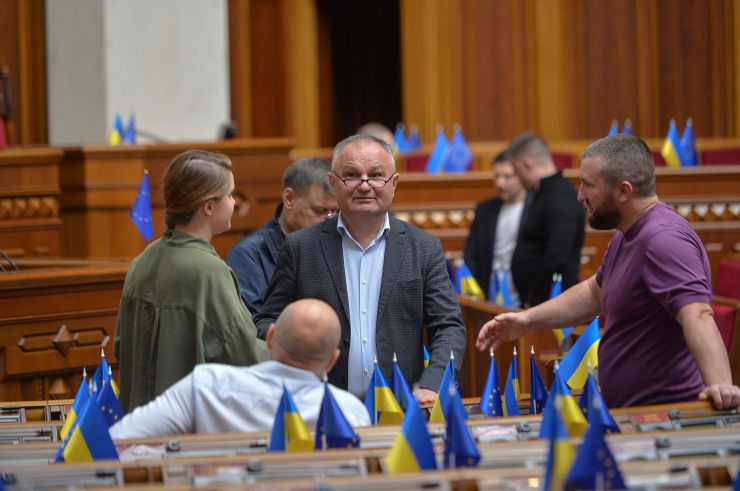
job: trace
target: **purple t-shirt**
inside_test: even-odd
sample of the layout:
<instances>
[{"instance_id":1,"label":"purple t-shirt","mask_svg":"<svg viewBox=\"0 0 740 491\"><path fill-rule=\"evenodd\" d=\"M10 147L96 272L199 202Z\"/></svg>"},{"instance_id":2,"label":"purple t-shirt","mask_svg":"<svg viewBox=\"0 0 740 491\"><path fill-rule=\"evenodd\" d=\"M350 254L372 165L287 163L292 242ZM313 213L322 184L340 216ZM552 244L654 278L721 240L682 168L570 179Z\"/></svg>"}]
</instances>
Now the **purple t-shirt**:
<instances>
[{"instance_id":1,"label":"purple t-shirt","mask_svg":"<svg viewBox=\"0 0 740 491\"><path fill-rule=\"evenodd\" d=\"M710 266L703 244L689 223L665 204L660 201L641 217L623 234L618 230L610 242L595 279L601 288L601 308L606 320L599 348L599 377L604 399L608 407L623 407L692 400L696 399L704 384L696 363L685 342L682 327L675 318L682 306L695 302L710 303Z\"/></svg>"}]
</instances>

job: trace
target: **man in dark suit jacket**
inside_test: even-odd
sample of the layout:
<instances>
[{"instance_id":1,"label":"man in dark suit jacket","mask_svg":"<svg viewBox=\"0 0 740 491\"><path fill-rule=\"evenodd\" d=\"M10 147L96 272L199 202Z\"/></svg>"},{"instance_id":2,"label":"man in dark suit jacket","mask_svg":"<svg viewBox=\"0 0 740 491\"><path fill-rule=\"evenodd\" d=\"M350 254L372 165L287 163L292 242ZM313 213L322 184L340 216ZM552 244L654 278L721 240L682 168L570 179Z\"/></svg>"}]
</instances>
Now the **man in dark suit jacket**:
<instances>
[{"instance_id":1,"label":"man in dark suit jacket","mask_svg":"<svg viewBox=\"0 0 740 491\"><path fill-rule=\"evenodd\" d=\"M548 300L554 272L562 275L562 287L563 291L579 282L580 257L585 235L585 208L578 202L576 190L555 166L546 141L539 135L532 133L523 133L512 142L508 150L511 161L525 188L534 194L521 228L520 239L512 260L512 275L523 306L533 306Z\"/></svg>"},{"instance_id":2,"label":"man in dark suit jacket","mask_svg":"<svg viewBox=\"0 0 740 491\"><path fill-rule=\"evenodd\" d=\"M520 234L520 225L525 215L528 202L528 196L509 159L506 149L493 159L494 173L494 183L497 193L497 197L480 202L476 207L475 216L466 243L464 255L465 262L488 298L490 299L492 272L495 264L498 271L507 275L509 289L512 299L512 307L520 307L519 297L510 277L511 259Z\"/></svg>"},{"instance_id":3,"label":"man in dark suit jacket","mask_svg":"<svg viewBox=\"0 0 740 491\"><path fill-rule=\"evenodd\" d=\"M386 378L392 373L393 353L397 355L399 367L410 384L419 383L414 395L422 402L434 402L441 378L452 351L456 368L460 368L466 344L466 334L461 315L444 262L444 256L439 239L388 215L398 181L391 147L377 138L367 135L355 135L339 143L335 148L330 179L340 210L339 216L288 236L282 250L261 311L255 318L258 332L263 335L285 306L299 298L319 298L333 307L339 316L342 330L339 360L329 374L329 382L362 397L372 376L374 355ZM423 333L425 329L429 345L430 361L426 370L423 365Z\"/></svg>"}]
</instances>

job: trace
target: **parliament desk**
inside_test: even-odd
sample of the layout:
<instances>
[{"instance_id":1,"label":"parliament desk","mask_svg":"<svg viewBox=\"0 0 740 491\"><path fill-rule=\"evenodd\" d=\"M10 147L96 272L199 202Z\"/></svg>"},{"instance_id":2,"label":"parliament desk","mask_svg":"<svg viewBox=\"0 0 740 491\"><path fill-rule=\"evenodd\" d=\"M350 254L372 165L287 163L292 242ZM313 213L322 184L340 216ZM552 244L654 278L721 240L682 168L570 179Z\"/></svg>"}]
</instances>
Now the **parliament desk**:
<instances>
[{"instance_id":1,"label":"parliament desk","mask_svg":"<svg viewBox=\"0 0 740 491\"><path fill-rule=\"evenodd\" d=\"M37 400L74 398L84 366L90 376L99 363L102 349L113 368L117 365L113 352L113 337L123 283L128 266L128 260L23 259L17 261L20 270L0 274L0 400Z\"/></svg>"}]
</instances>

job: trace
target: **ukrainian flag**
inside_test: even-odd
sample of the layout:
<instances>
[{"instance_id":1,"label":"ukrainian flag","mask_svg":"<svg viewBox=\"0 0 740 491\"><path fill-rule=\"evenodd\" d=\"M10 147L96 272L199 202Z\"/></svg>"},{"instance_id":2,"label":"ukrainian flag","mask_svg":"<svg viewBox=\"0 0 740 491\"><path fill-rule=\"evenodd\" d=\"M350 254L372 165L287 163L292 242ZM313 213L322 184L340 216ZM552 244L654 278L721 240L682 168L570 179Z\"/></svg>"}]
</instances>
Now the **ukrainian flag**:
<instances>
[{"instance_id":1,"label":"ukrainian flag","mask_svg":"<svg viewBox=\"0 0 740 491\"><path fill-rule=\"evenodd\" d=\"M497 305L510 308L513 306L512 303L510 291L508 284L508 272L501 270L494 270L491 275L491 278L489 286L489 293L488 297L491 302Z\"/></svg>"},{"instance_id":2,"label":"ukrainian flag","mask_svg":"<svg viewBox=\"0 0 740 491\"><path fill-rule=\"evenodd\" d=\"M371 422L376 425L379 424L400 424L403 419L403 413L394 395L379 368L376 357L374 367L374 372L366 392L365 401L365 405L371 417Z\"/></svg>"},{"instance_id":3,"label":"ukrainian flag","mask_svg":"<svg viewBox=\"0 0 740 491\"><path fill-rule=\"evenodd\" d=\"M69 438L63 445L62 456L67 463L76 462L89 462L102 459L118 459L117 450L111 438L100 408L94 399L90 398L78 420Z\"/></svg>"},{"instance_id":4,"label":"ukrainian flag","mask_svg":"<svg viewBox=\"0 0 740 491\"><path fill-rule=\"evenodd\" d=\"M510 365L504 392L504 403L503 408L504 416L518 416L520 413L518 404L520 399L520 386L518 374L516 347L514 348L513 355Z\"/></svg>"},{"instance_id":5,"label":"ukrainian flag","mask_svg":"<svg viewBox=\"0 0 740 491\"><path fill-rule=\"evenodd\" d=\"M680 167L682 163L680 142L675 120L671 118L669 130L661 150L661 154L664 158L668 167Z\"/></svg>"},{"instance_id":6,"label":"ukrainian flag","mask_svg":"<svg viewBox=\"0 0 740 491\"><path fill-rule=\"evenodd\" d=\"M549 419L553 417L553 411L550 409L555 407L555 402L559 401L558 404L558 414L564 423L569 435L575 437L581 437L587 426L587 423L581 410L561 377L559 368L556 364L554 371L554 378L547 401L543 415L539 436L541 438L547 438L546 429L550 423Z\"/></svg>"},{"instance_id":7,"label":"ukrainian flag","mask_svg":"<svg viewBox=\"0 0 740 491\"><path fill-rule=\"evenodd\" d=\"M389 473L398 473L417 472L421 470L435 470L436 466L435 454L424 416L416 400L412 398L409 402L401 428L387 456L386 462Z\"/></svg>"},{"instance_id":8,"label":"ukrainian flag","mask_svg":"<svg viewBox=\"0 0 740 491\"><path fill-rule=\"evenodd\" d=\"M360 437L355 433L332 394L327 382L322 403L316 426L315 449L338 448L358 447L360 443Z\"/></svg>"},{"instance_id":9,"label":"ukrainian flag","mask_svg":"<svg viewBox=\"0 0 740 491\"><path fill-rule=\"evenodd\" d=\"M113 386L113 380L109 379L108 381L99 392L96 399L97 404L100 409L107 426L109 428L123 417L123 412Z\"/></svg>"},{"instance_id":10,"label":"ukrainian flag","mask_svg":"<svg viewBox=\"0 0 740 491\"><path fill-rule=\"evenodd\" d=\"M446 389L451 383L457 387L454 374L454 356L451 351L449 361L442 378L434 405L429 420L431 422L445 422L447 413L451 404L458 404L462 406L462 402L460 398L459 393L455 390L455 396L451 397Z\"/></svg>"},{"instance_id":11,"label":"ukrainian flag","mask_svg":"<svg viewBox=\"0 0 740 491\"><path fill-rule=\"evenodd\" d=\"M75 398L71 408L60 431L60 435L63 440L66 439L69 433L74 427L77 415L81 413L90 397L90 392L86 377L86 372L83 367L83 377Z\"/></svg>"},{"instance_id":12,"label":"ukrainian flag","mask_svg":"<svg viewBox=\"0 0 740 491\"><path fill-rule=\"evenodd\" d=\"M543 416L541 432L541 437L549 439L549 450L545 473L543 490L559 491L565 489L564 484L575 455L574 449L568 440L568 434L564 422L560 416L562 401L558 398L553 405L548 405L544 414L551 416L546 420Z\"/></svg>"},{"instance_id":13,"label":"ukrainian flag","mask_svg":"<svg viewBox=\"0 0 740 491\"><path fill-rule=\"evenodd\" d=\"M108 144L116 146L121 145L124 133L122 120L120 114L116 114L114 118L113 126L108 136Z\"/></svg>"},{"instance_id":14,"label":"ukrainian flag","mask_svg":"<svg viewBox=\"0 0 740 491\"><path fill-rule=\"evenodd\" d=\"M414 398L414 397L398 365L397 360L396 353L394 353L393 364L393 372L390 385L393 393L401 408L404 412L408 410L409 401Z\"/></svg>"},{"instance_id":15,"label":"ukrainian flag","mask_svg":"<svg viewBox=\"0 0 740 491\"><path fill-rule=\"evenodd\" d=\"M424 366L424 368L427 368L429 364L430 356L426 346L424 344L423 346Z\"/></svg>"},{"instance_id":16,"label":"ukrainian flag","mask_svg":"<svg viewBox=\"0 0 740 491\"><path fill-rule=\"evenodd\" d=\"M502 405L501 394L497 368L493 351L491 348L490 353L490 366L488 375L481 397L479 405L483 413L489 417L500 417L504 415Z\"/></svg>"},{"instance_id":17,"label":"ukrainian flag","mask_svg":"<svg viewBox=\"0 0 740 491\"><path fill-rule=\"evenodd\" d=\"M578 339L562 360L560 364L560 376L567 382L568 386L574 389L583 387L588 376L587 363L594 367L598 366L598 348L600 341L599 326L598 317L592 321L584 332Z\"/></svg>"},{"instance_id":18,"label":"ukrainian flag","mask_svg":"<svg viewBox=\"0 0 740 491\"><path fill-rule=\"evenodd\" d=\"M268 447L270 452L283 451L293 452L304 451L311 451L314 446L309 432L303 420L300 415L296 406L288 389L284 386L282 396L277 409L272 429L270 442Z\"/></svg>"},{"instance_id":19,"label":"ukrainian flag","mask_svg":"<svg viewBox=\"0 0 740 491\"><path fill-rule=\"evenodd\" d=\"M549 299L553 299L554 298L562 293L562 274L554 273L552 277L552 281ZM564 339L570 335L574 328L572 327L567 327L560 329L555 329L552 331L559 345L562 344Z\"/></svg>"},{"instance_id":20,"label":"ukrainian flag","mask_svg":"<svg viewBox=\"0 0 740 491\"><path fill-rule=\"evenodd\" d=\"M485 296L481 288L478 284L468 267L464 262L457 267L456 278L456 282L457 290L460 295L476 299L477 300L484 300Z\"/></svg>"}]
</instances>

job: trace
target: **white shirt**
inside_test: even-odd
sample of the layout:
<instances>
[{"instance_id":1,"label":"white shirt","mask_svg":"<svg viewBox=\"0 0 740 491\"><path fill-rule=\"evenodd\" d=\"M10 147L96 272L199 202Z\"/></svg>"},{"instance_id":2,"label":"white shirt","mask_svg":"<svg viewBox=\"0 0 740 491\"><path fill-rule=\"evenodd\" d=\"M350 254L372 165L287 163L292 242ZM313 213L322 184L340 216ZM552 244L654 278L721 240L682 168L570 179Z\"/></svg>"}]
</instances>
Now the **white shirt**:
<instances>
[{"instance_id":1,"label":"white shirt","mask_svg":"<svg viewBox=\"0 0 740 491\"><path fill-rule=\"evenodd\" d=\"M511 262L516 244L522 215L524 206L524 199L516 203L503 203L499 212L497 221L492 266L494 272L501 271L506 273L510 296L514 307L518 307L520 304L519 296L514 285L511 273Z\"/></svg>"},{"instance_id":2,"label":"white shirt","mask_svg":"<svg viewBox=\"0 0 740 491\"><path fill-rule=\"evenodd\" d=\"M250 367L239 367L217 364L201 364L196 366L192 372L167 390L153 401L136 409L110 428L111 438L132 438L178 434L270 431L273 425L276 411L283 392L283 383L288 388L303 420L309 428L315 427L324 393L324 384L313 372L289 366L276 361L267 361ZM370 425L369 415L363 403L352 394L332 386L328 386L347 419L353 427Z\"/></svg>"},{"instance_id":3,"label":"white shirt","mask_svg":"<svg viewBox=\"0 0 740 491\"><path fill-rule=\"evenodd\" d=\"M374 238L365 249L354 239L345 225L340 212L337 225L337 229L342 238L342 248L351 330L348 360L348 390L357 396L363 398L373 373L376 350L375 339L378 303L382 280L387 232L390 228L389 216L386 212L384 224Z\"/></svg>"}]
</instances>

